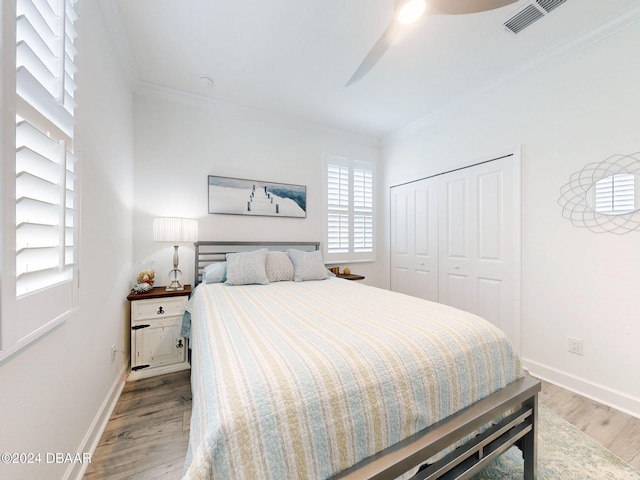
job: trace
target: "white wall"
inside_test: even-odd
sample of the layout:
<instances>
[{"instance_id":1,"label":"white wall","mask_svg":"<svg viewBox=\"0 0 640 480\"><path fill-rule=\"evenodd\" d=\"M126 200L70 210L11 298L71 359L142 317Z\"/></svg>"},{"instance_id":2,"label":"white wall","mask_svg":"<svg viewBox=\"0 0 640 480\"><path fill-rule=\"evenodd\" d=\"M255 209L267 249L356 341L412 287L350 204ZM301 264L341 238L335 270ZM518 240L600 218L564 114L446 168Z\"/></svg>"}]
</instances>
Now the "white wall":
<instances>
[{"instance_id":1,"label":"white wall","mask_svg":"<svg viewBox=\"0 0 640 480\"><path fill-rule=\"evenodd\" d=\"M640 416L640 356L637 352L637 341L640 336L640 294L640 231L624 235L598 234L574 227L562 217L558 201L561 186L588 163L601 161L613 154L640 152L640 91L637 86L640 75L640 25L635 24L552 64L537 69L448 109L420 129L388 139L383 144L384 182L387 197L389 186L473 162L522 145L522 308L523 356L531 371L555 382ZM584 340L584 356L578 356L567 352L568 335Z\"/></svg>"},{"instance_id":2,"label":"white wall","mask_svg":"<svg viewBox=\"0 0 640 480\"><path fill-rule=\"evenodd\" d=\"M145 87L135 95L135 158L134 263L153 261L158 284L167 285L167 273L172 267L172 246L153 242L152 221L155 216L183 216L197 219L199 223L199 240L245 241L323 241L323 209L322 157L325 153L361 160L377 162L379 154L378 140L372 138L343 132L314 124L288 120L277 116L151 87ZM208 175L214 175L303 185L307 186L307 217L303 219L208 214ZM193 245L180 246L180 269L185 283L193 283ZM363 264L351 269L367 275L368 282L375 282L375 265Z\"/></svg>"},{"instance_id":3,"label":"white wall","mask_svg":"<svg viewBox=\"0 0 640 480\"><path fill-rule=\"evenodd\" d=\"M74 453L91 451L94 433L100 434L100 423L105 400L118 391L127 364L121 353L113 364L110 360L110 348L113 343L121 350L128 350L127 334L129 278L132 274L132 194L133 184L132 95L115 55L96 2L82 2L78 64L79 132L82 144L81 159L80 289L79 308L71 313L61 326L0 364L0 431L0 452L33 452L42 454L42 464L17 466L0 464L0 478L51 479L77 475L82 465L46 463L46 452Z\"/></svg>"}]
</instances>

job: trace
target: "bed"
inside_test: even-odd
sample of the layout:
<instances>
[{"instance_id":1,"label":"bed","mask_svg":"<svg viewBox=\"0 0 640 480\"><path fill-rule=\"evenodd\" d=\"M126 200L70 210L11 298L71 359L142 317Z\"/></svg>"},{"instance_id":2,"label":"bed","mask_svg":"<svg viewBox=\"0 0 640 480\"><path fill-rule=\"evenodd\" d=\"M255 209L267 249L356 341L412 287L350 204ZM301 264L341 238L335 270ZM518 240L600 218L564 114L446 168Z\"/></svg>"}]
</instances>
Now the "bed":
<instances>
[{"instance_id":1,"label":"bed","mask_svg":"<svg viewBox=\"0 0 640 480\"><path fill-rule=\"evenodd\" d=\"M524 375L519 358L502 332L478 317L447 306L329 276L325 267L318 268L319 243L288 243L196 242L195 269L197 286L189 302L182 333L190 338L193 404L189 444L184 479L322 479L469 478L514 444L523 451L525 480L536 479L536 442L538 381ZM294 278L279 268L291 259ZM265 268L266 280L261 271L255 279L253 268Z\"/></svg>"}]
</instances>

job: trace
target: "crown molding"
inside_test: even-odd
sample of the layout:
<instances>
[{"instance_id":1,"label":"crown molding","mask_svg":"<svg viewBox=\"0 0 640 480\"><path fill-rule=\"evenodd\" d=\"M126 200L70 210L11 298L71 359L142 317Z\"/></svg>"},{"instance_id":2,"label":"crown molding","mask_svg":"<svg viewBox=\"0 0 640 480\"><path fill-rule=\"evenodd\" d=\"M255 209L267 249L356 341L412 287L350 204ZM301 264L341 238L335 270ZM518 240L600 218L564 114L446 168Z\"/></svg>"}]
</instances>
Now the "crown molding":
<instances>
[{"instance_id":1,"label":"crown molding","mask_svg":"<svg viewBox=\"0 0 640 480\"><path fill-rule=\"evenodd\" d=\"M505 72L496 79L485 83L471 90L449 103L416 121L392 133L381 138L382 145L394 140L408 136L431 125L440 119L446 114L467 103L499 88L506 84L511 83L535 70L550 66L591 46L611 36L640 21L640 3L634 3L613 18L605 19L602 23L585 34L575 36L551 51L541 54L522 64Z\"/></svg>"},{"instance_id":2,"label":"crown molding","mask_svg":"<svg viewBox=\"0 0 640 480\"><path fill-rule=\"evenodd\" d=\"M113 44L120 60L121 66L130 85L133 90L140 81L133 55L130 49L118 6L114 0L98 0L99 5Z\"/></svg>"},{"instance_id":3,"label":"crown molding","mask_svg":"<svg viewBox=\"0 0 640 480\"><path fill-rule=\"evenodd\" d=\"M200 109L244 119L263 122L289 129L317 133L326 133L343 140L370 147L380 148L380 138L347 130L311 120L292 117L260 109L244 106L210 97L196 94L144 81L139 81L133 93L143 96L165 100Z\"/></svg>"}]
</instances>

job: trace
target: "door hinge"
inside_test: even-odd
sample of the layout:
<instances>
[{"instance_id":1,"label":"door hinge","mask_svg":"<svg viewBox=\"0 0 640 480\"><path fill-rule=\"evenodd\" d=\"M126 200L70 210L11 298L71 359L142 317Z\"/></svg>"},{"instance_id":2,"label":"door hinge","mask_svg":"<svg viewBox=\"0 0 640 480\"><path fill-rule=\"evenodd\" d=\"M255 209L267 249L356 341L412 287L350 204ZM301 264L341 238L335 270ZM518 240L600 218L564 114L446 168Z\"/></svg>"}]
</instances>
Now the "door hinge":
<instances>
[{"instance_id":1,"label":"door hinge","mask_svg":"<svg viewBox=\"0 0 640 480\"><path fill-rule=\"evenodd\" d=\"M136 325L131 327L132 330L136 330L149 327L152 326L149 324L144 324L140 325Z\"/></svg>"},{"instance_id":2,"label":"door hinge","mask_svg":"<svg viewBox=\"0 0 640 480\"><path fill-rule=\"evenodd\" d=\"M151 365L146 364L148 365L143 365L132 367L132 369L130 370L135 371L140 370L146 368L147 368Z\"/></svg>"}]
</instances>

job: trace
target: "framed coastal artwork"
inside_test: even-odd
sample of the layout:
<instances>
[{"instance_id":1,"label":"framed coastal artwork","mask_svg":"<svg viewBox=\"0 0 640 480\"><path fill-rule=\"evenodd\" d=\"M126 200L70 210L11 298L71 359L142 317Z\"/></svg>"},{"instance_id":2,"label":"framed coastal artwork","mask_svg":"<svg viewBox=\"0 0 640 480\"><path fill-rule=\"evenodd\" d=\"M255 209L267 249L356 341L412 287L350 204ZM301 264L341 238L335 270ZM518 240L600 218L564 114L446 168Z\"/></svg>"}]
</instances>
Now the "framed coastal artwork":
<instances>
[{"instance_id":1,"label":"framed coastal artwork","mask_svg":"<svg viewBox=\"0 0 640 480\"><path fill-rule=\"evenodd\" d=\"M306 186L279 183L255 180L250 180L209 175L208 180L208 212L212 214L225 214L306 218Z\"/></svg>"}]
</instances>

